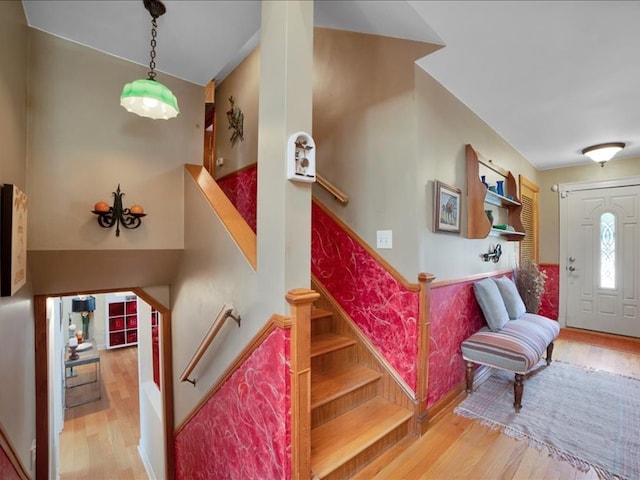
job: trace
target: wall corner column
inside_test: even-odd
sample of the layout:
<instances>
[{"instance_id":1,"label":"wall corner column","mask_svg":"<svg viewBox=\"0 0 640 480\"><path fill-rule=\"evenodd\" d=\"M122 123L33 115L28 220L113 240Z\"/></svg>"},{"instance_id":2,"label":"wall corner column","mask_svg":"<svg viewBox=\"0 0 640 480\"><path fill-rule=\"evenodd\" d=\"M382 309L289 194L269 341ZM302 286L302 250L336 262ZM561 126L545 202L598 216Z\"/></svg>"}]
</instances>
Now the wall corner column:
<instances>
[{"instance_id":1,"label":"wall corner column","mask_svg":"<svg viewBox=\"0 0 640 480\"><path fill-rule=\"evenodd\" d=\"M311 242L311 200L312 184L287 180L287 139L295 132L303 131L311 134L312 123L313 29L313 1L293 0L275 0L262 3L259 113L257 223L257 241L259 290L267 305L274 306L268 310L285 311L287 305L283 302L287 291L293 288L310 286Z\"/></svg>"}]
</instances>

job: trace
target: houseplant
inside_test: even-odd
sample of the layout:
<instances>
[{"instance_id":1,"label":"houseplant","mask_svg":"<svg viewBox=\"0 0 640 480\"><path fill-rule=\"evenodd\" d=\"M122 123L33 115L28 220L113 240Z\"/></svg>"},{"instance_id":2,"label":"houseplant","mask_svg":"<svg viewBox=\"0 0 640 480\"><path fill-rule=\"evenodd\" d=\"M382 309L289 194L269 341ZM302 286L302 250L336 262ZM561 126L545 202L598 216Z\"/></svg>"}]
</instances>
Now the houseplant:
<instances>
[{"instance_id":1,"label":"houseplant","mask_svg":"<svg viewBox=\"0 0 640 480\"><path fill-rule=\"evenodd\" d=\"M529 261L516 268L514 272L514 277L517 288L528 312L537 314L539 309L547 277L546 272L542 271L535 261Z\"/></svg>"}]
</instances>

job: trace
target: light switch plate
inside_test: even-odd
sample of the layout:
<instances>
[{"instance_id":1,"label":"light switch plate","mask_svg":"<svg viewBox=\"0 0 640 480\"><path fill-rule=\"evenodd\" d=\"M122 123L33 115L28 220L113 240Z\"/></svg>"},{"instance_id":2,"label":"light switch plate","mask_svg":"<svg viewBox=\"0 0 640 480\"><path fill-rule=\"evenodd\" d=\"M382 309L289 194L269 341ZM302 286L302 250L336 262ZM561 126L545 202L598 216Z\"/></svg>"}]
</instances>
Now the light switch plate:
<instances>
[{"instance_id":1,"label":"light switch plate","mask_svg":"<svg viewBox=\"0 0 640 480\"><path fill-rule=\"evenodd\" d=\"M377 245L376 243L378 249L392 249L392 230L379 230L375 233L377 233Z\"/></svg>"}]
</instances>

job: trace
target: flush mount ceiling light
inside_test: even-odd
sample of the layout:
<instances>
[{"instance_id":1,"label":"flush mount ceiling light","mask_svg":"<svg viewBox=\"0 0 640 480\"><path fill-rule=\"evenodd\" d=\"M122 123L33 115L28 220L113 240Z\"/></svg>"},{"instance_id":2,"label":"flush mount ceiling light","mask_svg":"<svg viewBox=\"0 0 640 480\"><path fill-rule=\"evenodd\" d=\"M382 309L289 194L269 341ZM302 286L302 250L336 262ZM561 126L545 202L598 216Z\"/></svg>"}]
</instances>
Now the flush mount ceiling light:
<instances>
[{"instance_id":1,"label":"flush mount ceiling light","mask_svg":"<svg viewBox=\"0 0 640 480\"><path fill-rule=\"evenodd\" d=\"M605 162L611 159L614 155L625 147L625 143L621 142L612 142L610 143L604 143L587 147L582 150L582 154L590 158L594 161L600 163L603 168Z\"/></svg>"},{"instance_id":2,"label":"flush mount ceiling light","mask_svg":"<svg viewBox=\"0 0 640 480\"><path fill-rule=\"evenodd\" d=\"M179 112L177 100L169 88L155 80L155 53L157 30L157 18L166 12L166 8L160 0L143 0L144 5L151 15L152 19L151 37L150 68L147 79L139 79L125 85L122 92L120 104L128 111L144 117L156 119L167 119L176 117Z\"/></svg>"}]
</instances>

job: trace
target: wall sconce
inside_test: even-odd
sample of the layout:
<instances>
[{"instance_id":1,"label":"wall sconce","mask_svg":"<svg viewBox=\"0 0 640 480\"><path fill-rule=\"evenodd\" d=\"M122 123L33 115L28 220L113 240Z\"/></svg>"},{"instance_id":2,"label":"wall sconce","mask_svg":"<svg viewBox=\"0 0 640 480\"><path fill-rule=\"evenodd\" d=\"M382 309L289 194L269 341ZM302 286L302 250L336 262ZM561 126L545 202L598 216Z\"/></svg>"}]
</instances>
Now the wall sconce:
<instances>
[{"instance_id":1,"label":"wall sconce","mask_svg":"<svg viewBox=\"0 0 640 480\"><path fill-rule=\"evenodd\" d=\"M611 159L614 155L625 147L625 143L621 142L612 142L610 143L606 143L590 146L583 149L581 153L595 161L600 163L601 167L604 167L605 162Z\"/></svg>"},{"instance_id":2,"label":"wall sconce","mask_svg":"<svg viewBox=\"0 0 640 480\"><path fill-rule=\"evenodd\" d=\"M482 254L481 255L483 261L487 262L492 261L496 264L498 262L502 254L501 244L497 244L493 249L490 248L488 253Z\"/></svg>"},{"instance_id":3,"label":"wall sconce","mask_svg":"<svg viewBox=\"0 0 640 480\"><path fill-rule=\"evenodd\" d=\"M114 203L111 207L105 202L97 202L92 213L98 215L98 223L101 227L110 228L116 225L116 236L120 235L120 225L127 229L137 229L141 224L141 218L146 216L143 209L140 205L134 205L129 208L123 208L122 203L122 196L125 194L120 191L119 183L116 192L112 192L114 196Z\"/></svg>"}]
</instances>

